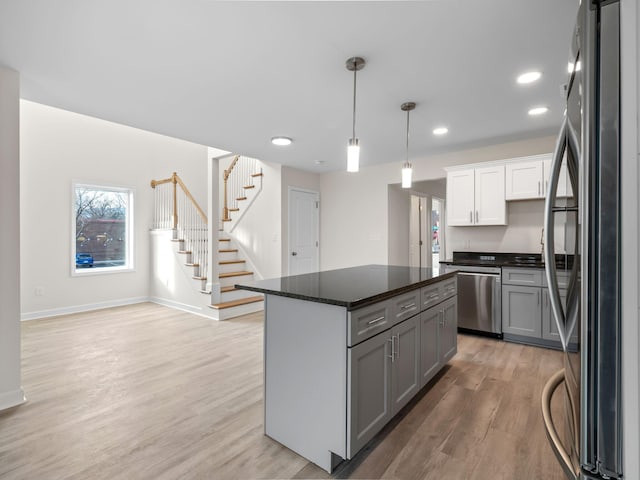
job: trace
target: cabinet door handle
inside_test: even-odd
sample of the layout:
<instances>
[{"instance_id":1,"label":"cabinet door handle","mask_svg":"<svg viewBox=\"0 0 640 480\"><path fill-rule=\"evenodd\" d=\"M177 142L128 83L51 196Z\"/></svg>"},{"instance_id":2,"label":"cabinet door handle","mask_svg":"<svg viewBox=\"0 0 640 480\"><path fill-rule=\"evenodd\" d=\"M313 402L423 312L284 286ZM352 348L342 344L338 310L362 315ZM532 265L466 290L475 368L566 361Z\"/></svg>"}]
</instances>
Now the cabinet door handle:
<instances>
[{"instance_id":1,"label":"cabinet door handle","mask_svg":"<svg viewBox=\"0 0 640 480\"><path fill-rule=\"evenodd\" d=\"M478 223L479 219L478 209L477 211L476 209L476 223Z\"/></svg>"},{"instance_id":2,"label":"cabinet door handle","mask_svg":"<svg viewBox=\"0 0 640 480\"><path fill-rule=\"evenodd\" d=\"M395 357L394 355L395 351L394 344L394 336L393 336L386 341L391 341L391 354L389 355L385 355L391 359L393 363L395 361Z\"/></svg>"},{"instance_id":3,"label":"cabinet door handle","mask_svg":"<svg viewBox=\"0 0 640 480\"><path fill-rule=\"evenodd\" d=\"M377 323L385 319L385 316L382 316L375 319L371 320L366 324L371 325Z\"/></svg>"},{"instance_id":4,"label":"cabinet door handle","mask_svg":"<svg viewBox=\"0 0 640 480\"><path fill-rule=\"evenodd\" d=\"M470 223L473 223L473 213L474 212L470 211Z\"/></svg>"},{"instance_id":5,"label":"cabinet door handle","mask_svg":"<svg viewBox=\"0 0 640 480\"><path fill-rule=\"evenodd\" d=\"M403 309L409 309L414 307L417 305L414 303L409 303L411 304L404 305L400 308Z\"/></svg>"},{"instance_id":6,"label":"cabinet door handle","mask_svg":"<svg viewBox=\"0 0 640 480\"><path fill-rule=\"evenodd\" d=\"M399 334L395 336L397 343L397 348L395 352L396 356L396 358L399 358L400 354L400 347L399 338Z\"/></svg>"},{"instance_id":7,"label":"cabinet door handle","mask_svg":"<svg viewBox=\"0 0 640 480\"><path fill-rule=\"evenodd\" d=\"M538 196L542 195L541 194L541 183L542 182L538 181Z\"/></svg>"},{"instance_id":8,"label":"cabinet door handle","mask_svg":"<svg viewBox=\"0 0 640 480\"><path fill-rule=\"evenodd\" d=\"M537 304L540 305L540 293L538 290L537 295Z\"/></svg>"}]
</instances>

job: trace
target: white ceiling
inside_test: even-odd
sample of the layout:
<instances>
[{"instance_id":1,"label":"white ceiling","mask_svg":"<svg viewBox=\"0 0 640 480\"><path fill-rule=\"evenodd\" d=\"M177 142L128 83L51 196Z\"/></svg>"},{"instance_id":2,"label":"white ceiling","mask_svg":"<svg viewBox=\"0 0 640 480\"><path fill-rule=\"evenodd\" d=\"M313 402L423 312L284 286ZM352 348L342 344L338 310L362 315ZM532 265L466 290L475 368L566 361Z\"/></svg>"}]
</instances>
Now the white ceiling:
<instances>
[{"instance_id":1,"label":"white ceiling","mask_svg":"<svg viewBox=\"0 0 640 480\"><path fill-rule=\"evenodd\" d=\"M364 57L368 64L358 75L357 135L361 143L362 166L403 160L405 155L406 114L399 109L404 101L415 101L418 107L411 114L410 158L414 159L435 153L555 133L562 117L561 86L566 80L569 42L578 1L572 0L459 0L354 2L165 0L0 0L0 63L21 72L22 98L163 134L307 170L319 172L346 168L346 142L351 135L353 74L345 69L345 59L355 55ZM544 77L534 85L516 85L516 75L531 69L540 69ZM274 147L269 139L278 134L295 139L291 147ZM551 109L544 117L529 117L526 110L541 103ZM451 129L445 137L433 137L431 130L442 123Z\"/></svg>"}]
</instances>

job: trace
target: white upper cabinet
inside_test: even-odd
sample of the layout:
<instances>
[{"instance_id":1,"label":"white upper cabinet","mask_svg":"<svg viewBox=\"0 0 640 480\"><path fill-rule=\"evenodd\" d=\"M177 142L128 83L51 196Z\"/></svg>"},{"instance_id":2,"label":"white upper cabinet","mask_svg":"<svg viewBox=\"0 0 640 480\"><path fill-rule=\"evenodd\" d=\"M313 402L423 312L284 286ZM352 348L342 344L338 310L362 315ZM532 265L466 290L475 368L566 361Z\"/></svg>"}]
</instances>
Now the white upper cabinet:
<instances>
[{"instance_id":1,"label":"white upper cabinet","mask_svg":"<svg viewBox=\"0 0 640 480\"><path fill-rule=\"evenodd\" d=\"M447 172L447 221L449 226L494 225L506 225L505 176L505 165L494 166L482 167L460 170L452 170Z\"/></svg>"},{"instance_id":2,"label":"white upper cabinet","mask_svg":"<svg viewBox=\"0 0 640 480\"><path fill-rule=\"evenodd\" d=\"M474 181L474 169L447 172L447 187L446 191L447 201L447 221L449 226L456 226L473 225L473 211L475 210Z\"/></svg>"},{"instance_id":3,"label":"white upper cabinet","mask_svg":"<svg viewBox=\"0 0 640 480\"><path fill-rule=\"evenodd\" d=\"M505 193L506 200L512 200L538 198L544 197L544 174L543 161L537 161L508 163L506 166Z\"/></svg>"},{"instance_id":4,"label":"white upper cabinet","mask_svg":"<svg viewBox=\"0 0 640 480\"><path fill-rule=\"evenodd\" d=\"M506 200L516 200L545 198L548 190L552 159L550 154L531 157L525 161L519 160L507 161L506 165L505 194ZM568 181L566 162L563 161L560 172L558 186L557 197L565 197L570 196L571 188Z\"/></svg>"}]
</instances>

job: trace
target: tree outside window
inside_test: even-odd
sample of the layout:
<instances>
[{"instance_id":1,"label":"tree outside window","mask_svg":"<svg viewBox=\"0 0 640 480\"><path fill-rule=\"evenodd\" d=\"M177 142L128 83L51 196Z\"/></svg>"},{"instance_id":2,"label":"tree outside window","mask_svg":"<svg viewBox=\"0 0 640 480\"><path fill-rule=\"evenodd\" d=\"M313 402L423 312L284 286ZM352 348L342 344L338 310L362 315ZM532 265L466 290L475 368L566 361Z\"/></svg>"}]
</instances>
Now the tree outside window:
<instances>
[{"instance_id":1,"label":"tree outside window","mask_svg":"<svg viewBox=\"0 0 640 480\"><path fill-rule=\"evenodd\" d=\"M74 219L75 223L74 234L73 271L77 274L82 274L99 271L106 272L132 269L132 214L133 192L129 189L80 184L74 184Z\"/></svg>"}]
</instances>

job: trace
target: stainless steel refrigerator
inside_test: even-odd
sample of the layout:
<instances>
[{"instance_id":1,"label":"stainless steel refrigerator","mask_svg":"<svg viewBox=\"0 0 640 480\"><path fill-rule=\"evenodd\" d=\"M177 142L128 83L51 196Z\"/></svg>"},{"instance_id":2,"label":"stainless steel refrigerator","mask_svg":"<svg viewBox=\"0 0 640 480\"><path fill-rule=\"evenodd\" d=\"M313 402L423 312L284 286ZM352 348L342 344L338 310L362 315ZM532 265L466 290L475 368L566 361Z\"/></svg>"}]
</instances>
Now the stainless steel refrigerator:
<instances>
[{"instance_id":1,"label":"stainless steel refrigerator","mask_svg":"<svg viewBox=\"0 0 640 480\"><path fill-rule=\"evenodd\" d=\"M621 333L620 176L620 14L619 1L581 0L569 58L565 116L555 149L549 191L545 206L545 262L551 305L564 351L564 367L547 382L542 395L543 416L550 444L569 479L599 479L622 478L621 359ZM560 291L558 279L560 269L566 270L570 280L566 291ZM567 350L568 341L577 330L580 341L577 354ZM557 198L558 185L566 176L570 197ZM554 393L562 398L563 407L561 415L550 407Z\"/></svg>"}]
</instances>

